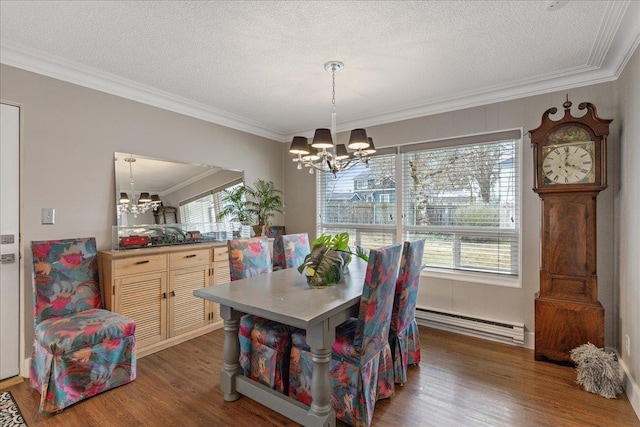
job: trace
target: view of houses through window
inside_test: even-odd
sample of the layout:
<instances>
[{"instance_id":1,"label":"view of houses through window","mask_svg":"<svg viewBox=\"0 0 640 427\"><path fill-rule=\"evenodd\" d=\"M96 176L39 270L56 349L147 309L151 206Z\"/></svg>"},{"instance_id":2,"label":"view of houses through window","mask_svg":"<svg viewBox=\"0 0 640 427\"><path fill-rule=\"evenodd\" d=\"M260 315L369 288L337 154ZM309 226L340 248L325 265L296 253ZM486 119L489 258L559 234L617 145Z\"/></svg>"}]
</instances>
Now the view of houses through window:
<instances>
[{"instance_id":1,"label":"view of houses through window","mask_svg":"<svg viewBox=\"0 0 640 427\"><path fill-rule=\"evenodd\" d=\"M502 135L488 135L483 138L461 138L451 142L400 147L395 154L377 156L369 160L369 166L359 165L336 175L324 174L318 176L318 233L350 231L352 246L359 245L369 249L407 240L426 238L426 244L423 263L427 267L449 271L499 274L517 277L519 272L520 214L520 139L511 132L507 140Z\"/></svg>"}]
</instances>

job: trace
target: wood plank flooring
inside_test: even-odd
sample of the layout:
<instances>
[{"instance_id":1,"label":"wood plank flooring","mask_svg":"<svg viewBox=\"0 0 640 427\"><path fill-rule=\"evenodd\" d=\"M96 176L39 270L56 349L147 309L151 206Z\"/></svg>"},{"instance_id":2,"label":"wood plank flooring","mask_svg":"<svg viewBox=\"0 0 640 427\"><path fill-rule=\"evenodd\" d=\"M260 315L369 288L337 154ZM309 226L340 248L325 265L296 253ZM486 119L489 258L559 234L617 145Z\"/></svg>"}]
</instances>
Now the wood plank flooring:
<instances>
[{"instance_id":1,"label":"wood plank flooring","mask_svg":"<svg viewBox=\"0 0 640 427\"><path fill-rule=\"evenodd\" d=\"M584 391L575 382L574 368L534 360L534 351L428 328L421 326L422 360L420 367L410 367L408 384L398 388L394 398L377 402L373 426L457 427L462 426L527 426L581 426L640 426L640 422L624 394L611 400ZM218 374L222 365L223 331L218 330L139 360L137 381L79 403L55 415L38 414L38 394L29 388L28 381L9 387L30 427L149 426L210 426L259 427L296 425L290 420L244 397L235 402L224 402L219 386Z\"/></svg>"}]
</instances>

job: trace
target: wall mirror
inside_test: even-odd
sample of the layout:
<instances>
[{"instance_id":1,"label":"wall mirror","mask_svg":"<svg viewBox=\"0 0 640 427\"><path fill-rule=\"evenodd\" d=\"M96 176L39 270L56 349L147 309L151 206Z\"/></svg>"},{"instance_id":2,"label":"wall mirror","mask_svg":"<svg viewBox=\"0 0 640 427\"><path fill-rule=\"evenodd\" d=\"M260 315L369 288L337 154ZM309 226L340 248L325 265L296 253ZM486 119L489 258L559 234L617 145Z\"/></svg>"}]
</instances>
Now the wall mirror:
<instances>
[{"instance_id":1,"label":"wall mirror","mask_svg":"<svg viewBox=\"0 0 640 427\"><path fill-rule=\"evenodd\" d=\"M205 164L191 164L128 153L114 152L117 225L121 227L129 227L141 225L182 223L186 222L215 222L215 211L204 206L200 217L191 215L191 221L186 221L181 216L180 206L204 204L207 196L243 182L244 172ZM199 221L192 221L195 217Z\"/></svg>"}]
</instances>

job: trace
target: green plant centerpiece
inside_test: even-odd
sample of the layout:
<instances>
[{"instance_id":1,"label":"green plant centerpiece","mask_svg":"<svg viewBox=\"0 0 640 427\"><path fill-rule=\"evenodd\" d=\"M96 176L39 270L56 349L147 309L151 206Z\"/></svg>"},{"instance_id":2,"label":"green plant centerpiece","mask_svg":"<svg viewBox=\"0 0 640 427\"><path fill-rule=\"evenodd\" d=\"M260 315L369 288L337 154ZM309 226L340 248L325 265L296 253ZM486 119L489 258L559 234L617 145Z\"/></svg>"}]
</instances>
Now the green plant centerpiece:
<instances>
[{"instance_id":1,"label":"green plant centerpiece","mask_svg":"<svg viewBox=\"0 0 640 427\"><path fill-rule=\"evenodd\" d=\"M254 232L257 236L264 234L269 225L271 219L276 213L280 213L284 214L284 203L282 200L282 191L276 188L274 183L270 181L266 181L259 179L254 182L253 187L249 186L244 187L247 196L247 200L246 204L248 213L255 219Z\"/></svg>"},{"instance_id":2,"label":"green plant centerpiece","mask_svg":"<svg viewBox=\"0 0 640 427\"><path fill-rule=\"evenodd\" d=\"M303 264L298 267L299 272L305 275L309 286L316 288L329 286L338 283L346 272L353 255L354 255L368 262L368 256L364 250L358 246L354 254L349 247L349 235L346 231L335 235L325 233L318 237L312 244L311 252L306 256Z\"/></svg>"}]
</instances>

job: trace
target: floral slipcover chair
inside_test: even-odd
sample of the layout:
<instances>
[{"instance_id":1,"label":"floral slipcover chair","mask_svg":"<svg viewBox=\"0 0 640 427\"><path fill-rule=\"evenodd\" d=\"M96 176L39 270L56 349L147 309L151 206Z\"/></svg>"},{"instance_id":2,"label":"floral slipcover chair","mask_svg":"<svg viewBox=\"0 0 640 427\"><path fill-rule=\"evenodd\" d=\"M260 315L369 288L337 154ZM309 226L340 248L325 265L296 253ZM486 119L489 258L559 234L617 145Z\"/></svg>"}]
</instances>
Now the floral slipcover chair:
<instances>
[{"instance_id":1,"label":"floral slipcover chair","mask_svg":"<svg viewBox=\"0 0 640 427\"><path fill-rule=\"evenodd\" d=\"M418 326L415 317L415 312L425 241L425 239L408 242L404 242L399 274L396 285L389 340L394 362L395 383L404 384L407 380L407 365L412 364L419 364L421 358Z\"/></svg>"},{"instance_id":2,"label":"floral slipcover chair","mask_svg":"<svg viewBox=\"0 0 640 427\"><path fill-rule=\"evenodd\" d=\"M330 370L332 393L331 402L337 418L352 426L370 426L372 419L376 400L393 396L394 392L394 381L393 364L388 337L401 249L400 244L384 248L371 250L360 303L358 319L352 318L336 328L336 339L332 347ZM292 343L289 384L289 395L306 404L311 404L312 397L310 392L313 364L309 347L306 341L306 331L298 329L292 335Z\"/></svg>"},{"instance_id":3,"label":"floral slipcover chair","mask_svg":"<svg viewBox=\"0 0 640 427\"><path fill-rule=\"evenodd\" d=\"M266 385L285 394L288 384L288 368L290 348L290 328L279 323L251 315L245 315L241 318L239 329L240 353L239 362L245 376ZM272 272L272 260L269 250L267 237L256 237L247 239L231 240L227 241L230 267L230 280L234 281Z\"/></svg>"},{"instance_id":4,"label":"floral slipcover chair","mask_svg":"<svg viewBox=\"0 0 640 427\"><path fill-rule=\"evenodd\" d=\"M135 325L133 320L116 313L103 309L99 283L96 244L94 237L31 242L35 328L35 334L30 371L30 386L40 392L39 412L57 412L79 401L115 387L131 382L136 378Z\"/></svg>"},{"instance_id":5,"label":"floral slipcover chair","mask_svg":"<svg viewBox=\"0 0 640 427\"><path fill-rule=\"evenodd\" d=\"M285 268L284 249L281 237L285 234L285 226L270 226L267 232L267 237L273 238L273 252L272 257L273 269L277 270Z\"/></svg>"},{"instance_id":6,"label":"floral slipcover chair","mask_svg":"<svg viewBox=\"0 0 640 427\"><path fill-rule=\"evenodd\" d=\"M296 268L304 263L305 257L310 253L310 249L308 235L307 233L300 233L298 234L290 234L282 236L282 245L284 249L284 261L283 268Z\"/></svg>"}]
</instances>

